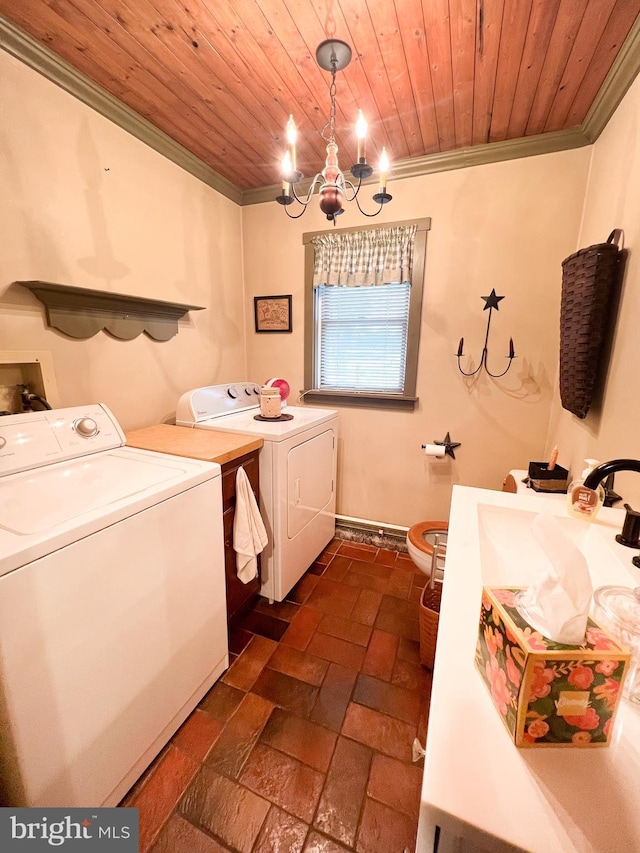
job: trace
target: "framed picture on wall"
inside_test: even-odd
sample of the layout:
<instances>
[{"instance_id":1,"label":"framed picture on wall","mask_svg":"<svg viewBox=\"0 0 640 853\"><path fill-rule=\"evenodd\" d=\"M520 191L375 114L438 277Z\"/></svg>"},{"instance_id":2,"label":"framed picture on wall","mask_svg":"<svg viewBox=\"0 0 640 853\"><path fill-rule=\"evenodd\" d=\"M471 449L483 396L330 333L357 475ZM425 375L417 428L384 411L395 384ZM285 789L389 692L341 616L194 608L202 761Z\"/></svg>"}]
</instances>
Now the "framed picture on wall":
<instances>
[{"instance_id":1,"label":"framed picture on wall","mask_svg":"<svg viewBox=\"0 0 640 853\"><path fill-rule=\"evenodd\" d=\"M292 320L291 313L292 295L278 295L276 296L260 296L254 297L254 306L255 332L292 332Z\"/></svg>"}]
</instances>

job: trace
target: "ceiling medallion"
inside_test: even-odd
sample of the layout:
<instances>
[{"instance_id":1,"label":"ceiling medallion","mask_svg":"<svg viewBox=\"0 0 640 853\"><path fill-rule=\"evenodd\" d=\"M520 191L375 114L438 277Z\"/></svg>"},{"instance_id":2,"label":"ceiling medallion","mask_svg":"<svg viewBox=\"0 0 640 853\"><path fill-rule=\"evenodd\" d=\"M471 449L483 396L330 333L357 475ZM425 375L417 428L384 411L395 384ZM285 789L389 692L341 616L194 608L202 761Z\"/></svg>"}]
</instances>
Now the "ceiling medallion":
<instances>
[{"instance_id":1,"label":"ceiling medallion","mask_svg":"<svg viewBox=\"0 0 640 853\"><path fill-rule=\"evenodd\" d=\"M300 218L305 211L317 185L320 209L335 226L336 217L344 212L343 203L355 201L362 215L375 217L393 197L387 192L386 185L389 162L383 146L379 164L379 190L372 196L379 208L370 214L362 209L358 197L362 182L372 175L374 169L366 162L365 147L367 124L360 110L356 124L357 146L357 161L349 170L357 185L345 176L338 166L338 147L335 140L336 98L336 74L348 65L352 55L351 48L343 40L327 39L320 44L316 51L316 61L321 68L331 73L330 96L330 118L320 134L327 143L324 169L315 175L309 186L306 196L299 196L295 185L305 176L296 169L296 143L297 129L291 115L287 124L287 138L288 148L282 162L282 192L276 199L290 218ZM294 201L303 207L298 214L291 214L288 208Z\"/></svg>"}]
</instances>

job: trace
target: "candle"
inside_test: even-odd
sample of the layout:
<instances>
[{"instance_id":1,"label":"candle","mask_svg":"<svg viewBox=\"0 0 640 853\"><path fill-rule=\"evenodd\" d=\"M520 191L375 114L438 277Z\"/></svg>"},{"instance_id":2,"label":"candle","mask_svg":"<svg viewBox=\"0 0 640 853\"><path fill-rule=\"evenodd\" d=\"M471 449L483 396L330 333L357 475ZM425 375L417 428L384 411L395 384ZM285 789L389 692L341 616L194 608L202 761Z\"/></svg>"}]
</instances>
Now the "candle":
<instances>
[{"instance_id":1,"label":"candle","mask_svg":"<svg viewBox=\"0 0 640 853\"><path fill-rule=\"evenodd\" d=\"M547 470L550 471L554 470L557 461L558 455L558 448L556 445L551 452L550 455L547 467Z\"/></svg>"},{"instance_id":2,"label":"candle","mask_svg":"<svg viewBox=\"0 0 640 853\"><path fill-rule=\"evenodd\" d=\"M509 358L511 359L515 357L515 354L513 340L514 339L510 338L509 345Z\"/></svg>"},{"instance_id":3,"label":"candle","mask_svg":"<svg viewBox=\"0 0 640 853\"><path fill-rule=\"evenodd\" d=\"M379 184L380 182L379 191L381 193L386 193L386 173L389 168L389 161L386 152L386 150L383 146L382 150L379 163L379 169L380 175Z\"/></svg>"},{"instance_id":4,"label":"candle","mask_svg":"<svg viewBox=\"0 0 640 853\"><path fill-rule=\"evenodd\" d=\"M284 156L281 163L282 177L282 192L284 196L290 196L290 183L289 178L291 177L292 171L290 155L289 151L287 151Z\"/></svg>"},{"instance_id":5,"label":"candle","mask_svg":"<svg viewBox=\"0 0 640 853\"><path fill-rule=\"evenodd\" d=\"M458 359L459 358L463 355L463 345L464 339L465 338L461 337L459 343L457 355Z\"/></svg>"},{"instance_id":6,"label":"candle","mask_svg":"<svg viewBox=\"0 0 640 853\"><path fill-rule=\"evenodd\" d=\"M286 134L289 147L289 155L291 164L290 169L292 173L296 171L296 147L297 129L291 114L286 127Z\"/></svg>"},{"instance_id":7,"label":"candle","mask_svg":"<svg viewBox=\"0 0 640 853\"><path fill-rule=\"evenodd\" d=\"M292 174L292 165L289 151L287 151L284 156L281 163L281 171L283 182L283 191L284 189L284 183L289 181Z\"/></svg>"},{"instance_id":8,"label":"candle","mask_svg":"<svg viewBox=\"0 0 640 853\"><path fill-rule=\"evenodd\" d=\"M365 162L365 149L366 137L368 126L361 110L360 109L358 119L355 126L357 138L357 160L360 164Z\"/></svg>"}]
</instances>

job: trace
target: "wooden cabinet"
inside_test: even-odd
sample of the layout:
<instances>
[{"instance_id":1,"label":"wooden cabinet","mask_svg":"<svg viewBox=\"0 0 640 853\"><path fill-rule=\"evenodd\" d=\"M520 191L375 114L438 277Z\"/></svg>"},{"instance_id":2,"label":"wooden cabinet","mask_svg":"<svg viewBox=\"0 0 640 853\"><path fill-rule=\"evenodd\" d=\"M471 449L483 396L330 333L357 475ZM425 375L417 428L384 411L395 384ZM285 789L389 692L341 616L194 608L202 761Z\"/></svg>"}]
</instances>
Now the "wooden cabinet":
<instances>
[{"instance_id":1,"label":"wooden cabinet","mask_svg":"<svg viewBox=\"0 0 640 853\"><path fill-rule=\"evenodd\" d=\"M260 560L258 556L258 576L247 584L242 583L237 577L236 562L236 554L233 548L233 528L236 500L236 476L239 466L243 466L257 500L259 493L259 468L258 451L254 451L222 465L222 478L224 537L225 570L228 622L236 620L246 612L254 602L260 590Z\"/></svg>"}]
</instances>

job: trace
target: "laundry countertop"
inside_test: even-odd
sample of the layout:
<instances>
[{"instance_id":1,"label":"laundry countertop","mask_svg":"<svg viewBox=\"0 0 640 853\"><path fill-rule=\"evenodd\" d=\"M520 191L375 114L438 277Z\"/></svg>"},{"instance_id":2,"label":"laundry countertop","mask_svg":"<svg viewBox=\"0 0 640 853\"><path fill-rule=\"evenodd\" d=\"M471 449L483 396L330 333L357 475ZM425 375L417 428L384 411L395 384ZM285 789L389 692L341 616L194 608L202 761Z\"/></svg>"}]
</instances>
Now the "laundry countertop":
<instances>
[{"instance_id":1,"label":"laundry countertop","mask_svg":"<svg viewBox=\"0 0 640 853\"><path fill-rule=\"evenodd\" d=\"M126 433L126 444L132 447L224 464L262 447L263 439L254 436L204 429L192 428L167 424L159 424Z\"/></svg>"}]
</instances>

